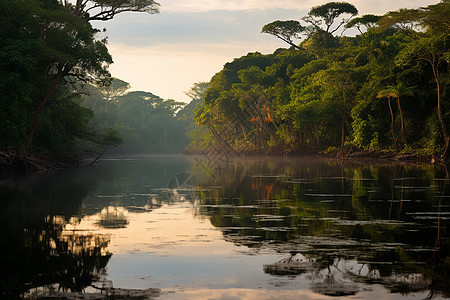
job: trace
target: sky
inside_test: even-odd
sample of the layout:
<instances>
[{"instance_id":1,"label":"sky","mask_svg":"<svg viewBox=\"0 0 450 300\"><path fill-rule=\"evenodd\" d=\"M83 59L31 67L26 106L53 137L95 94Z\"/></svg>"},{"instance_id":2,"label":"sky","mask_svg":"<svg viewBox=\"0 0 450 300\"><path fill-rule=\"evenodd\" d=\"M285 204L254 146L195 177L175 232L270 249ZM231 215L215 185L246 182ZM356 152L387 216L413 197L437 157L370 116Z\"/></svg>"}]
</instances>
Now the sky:
<instances>
[{"instance_id":1,"label":"sky","mask_svg":"<svg viewBox=\"0 0 450 300\"><path fill-rule=\"evenodd\" d=\"M134 13L121 13L112 20L104 22L94 22L93 26L100 29L105 28L108 39L108 48L115 62L109 67L112 76L130 83L131 89L150 92L164 99L173 99L179 101L190 102L190 98L184 94L197 82L210 81L211 77L222 69L224 64L251 52L272 53L278 48L287 48L287 44L268 34L261 33L261 28L266 24L276 20L301 20L313 6L324 4L331 1L309 0L193 0L188 1L176 0L160 0L160 14ZM359 11L359 15L368 14L381 14L402 8L416 8L438 3L438 0L356 0L351 2Z\"/></svg>"}]
</instances>

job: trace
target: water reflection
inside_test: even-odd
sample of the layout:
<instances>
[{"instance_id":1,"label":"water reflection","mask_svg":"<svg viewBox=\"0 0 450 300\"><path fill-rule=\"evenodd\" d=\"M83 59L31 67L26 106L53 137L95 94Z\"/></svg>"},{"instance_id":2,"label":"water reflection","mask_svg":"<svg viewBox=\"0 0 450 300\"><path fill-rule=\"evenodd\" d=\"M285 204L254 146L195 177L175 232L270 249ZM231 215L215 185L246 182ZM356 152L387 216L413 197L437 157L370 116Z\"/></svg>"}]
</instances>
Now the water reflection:
<instances>
[{"instance_id":1,"label":"water reflection","mask_svg":"<svg viewBox=\"0 0 450 300\"><path fill-rule=\"evenodd\" d=\"M10 297L56 296L79 297L81 292L97 297L187 298L210 297L258 297L311 298L340 296L395 299L395 295L424 298L450 297L450 247L447 233L450 216L449 178L444 167L344 162L311 158L297 159L248 159L244 161L227 160L224 166L197 158L173 158L138 158L131 160L103 160L97 168L71 170L36 176L4 180L0 183L2 240L9 242L0 251L1 262L0 295Z\"/></svg>"},{"instance_id":2,"label":"water reflection","mask_svg":"<svg viewBox=\"0 0 450 300\"><path fill-rule=\"evenodd\" d=\"M6 298L16 298L30 291L36 292L36 288L70 292L78 292L98 281L104 276L106 266L111 256L107 249L110 239L108 235L96 235L88 232L64 231L67 224L79 222L79 215L81 200L89 191L91 184L80 178L71 178L70 185L63 184L52 175L35 176L24 179L3 181L1 186L2 208L0 215L2 231L2 246L0 250L1 263L0 294ZM48 180L55 183L52 187L44 185Z\"/></svg>"},{"instance_id":3,"label":"water reflection","mask_svg":"<svg viewBox=\"0 0 450 300\"><path fill-rule=\"evenodd\" d=\"M1 274L0 279L0 296L8 298L22 298L59 297L76 299L80 297L137 298L153 298L159 296L159 289L151 288L140 289L114 288L106 267L112 257L111 244L111 236L114 231L127 228L134 213L147 213L159 208L164 204L187 200L190 196L179 190L185 186L167 187L173 175L185 170L187 162L171 159L172 163L161 162L157 159L149 160L135 160L119 160L120 164L106 163L101 167L97 168L66 170L50 173L35 174L28 176L4 177L0 182L1 205L0 220L2 228L2 244L7 246L0 247ZM94 220L87 227L82 225L88 220ZM89 294L82 297L81 292Z\"/></svg>"},{"instance_id":4,"label":"water reflection","mask_svg":"<svg viewBox=\"0 0 450 300\"><path fill-rule=\"evenodd\" d=\"M276 276L299 276L309 284L312 291L325 295L333 296L356 295L361 289L361 284L382 284L390 291L405 294L421 291L428 291L430 297L439 294L445 297L450 297L448 281L450 277L449 244L446 232L450 213L448 202L448 178L446 170L427 166L353 164L348 162L327 161L294 162L290 160L279 162L255 160L244 164L235 164L233 170L221 178L222 187L219 191L199 193L202 204L199 208L203 214L210 216L212 224L221 229L226 240L243 246L289 254L285 259L263 266L264 272Z\"/></svg>"},{"instance_id":5,"label":"water reflection","mask_svg":"<svg viewBox=\"0 0 450 300\"><path fill-rule=\"evenodd\" d=\"M104 208L100 213L99 219L97 223L100 226L107 229L112 229L125 228L129 222L127 218L128 210L122 207L107 206L109 207Z\"/></svg>"}]
</instances>

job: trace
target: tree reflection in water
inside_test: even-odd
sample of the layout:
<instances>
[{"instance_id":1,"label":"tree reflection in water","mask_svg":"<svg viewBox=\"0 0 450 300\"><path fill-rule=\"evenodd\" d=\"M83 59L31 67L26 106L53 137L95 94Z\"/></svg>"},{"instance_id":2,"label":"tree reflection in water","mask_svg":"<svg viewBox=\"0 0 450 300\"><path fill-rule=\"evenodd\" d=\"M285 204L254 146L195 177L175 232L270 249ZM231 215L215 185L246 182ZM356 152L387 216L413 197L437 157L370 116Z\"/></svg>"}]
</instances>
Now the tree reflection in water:
<instances>
[{"instance_id":1,"label":"tree reflection in water","mask_svg":"<svg viewBox=\"0 0 450 300\"><path fill-rule=\"evenodd\" d=\"M81 291L103 277L105 273L105 268L111 256L106 249L110 241L109 236L91 234L86 232L66 232L65 228L67 224L79 222L77 216L79 211L82 198L87 194L91 186L89 182L77 177L70 177L70 181L55 180L52 174L11 181L3 181L0 190L3 199L0 215L2 230L2 246L0 250L1 263L0 294L7 298L14 298L23 296L31 290L38 288L58 291L73 292ZM47 182L54 182L53 187L48 189Z\"/></svg>"},{"instance_id":2,"label":"tree reflection in water","mask_svg":"<svg viewBox=\"0 0 450 300\"><path fill-rule=\"evenodd\" d=\"M101 299L105 298L114 299L146 299L159 297L159 289L136 290L112 288L112 282L106 280L106 267L112 255L107 249L110 242L110 236L82 230L67 230L67 225L77 225L81 220L82 200L87 197L93 186L93 181L88 172L70 172L72 173L60 172L56 174L38 174L15 179L5 179L0 184L0 193L2 197L0 219L2 229L0 253L0 298L10 299L21 298L40 298L45 297L71 299ZM100 212L100 226L119 228L128 224L123 210L108 207ZM92 291L88 294L82 293L88 288Z\"/></svg>"},{"instance_id":3,"label":"tree reflection in water","mask_svg":"<svg viewBox=\"0 0 450 300\"><path fill-rule=\"evenodd\" d=\"M160 207L164 201L168 203L182 199L188 199L192 192L184 191L185 185L167 188L167 184L175 174L181 174L188 164L185 160L171 159L171 164L157 159L140 161L132 159L123 164L112 164L102 167L64 170L53 173L37 173L25 176L11 176L0 178L0 190L1 200L0 219L2 247L0 247L0 298L43 297L48 296L70 298L84 297L137 298L153 298L159 296L159 289L138 290L113 288L111 282L107 280L106 267L112 255L108 250L110 235L94 234L89 230L67 230L76 227L87 216L95 216L98 226L110 230L125 228L129 225L128 212L149 212ZM89 294L80 295L84 290L89 290ZM193 180L187 180L185 184L190 184Z\"/></svg>"},{"instance_id":4,"label":"tree reflection in water","mask_svg":"<svg viewBox=\"0 0 450 300\"><path fill-rule=\"evenodd\" d=\"M285 259L263 266L264 272L276 276L298 276L309 282L311 290L324 295L341 296L356 295L361 289L362 284L381 284L392 292L406 294L419 291L429 291L429 297L439 294L449 298L450 263L449 242L447 231L450 212L448 202L449 189L446 168L431 166L360 164L351 162L314 160L298 161L288 159L277 162L268 159L233 163L220 179L212 177L210 182L201 186L199 213L210 217L211 223L222 230L225 239L238 245L244 245L257 250L290 254ZM207 188L219 184L221 188L208 193Z\"/></svg>"},{"instance_id":5,"label":"tree reflection in water","mask_svg":"<svg viewBox=\"0 0 450 300\"><path fill-rule=\"evenodd\" d=\"M329 160L259 159L227 162L227 167L215 172L217 166L212 164L210 172L204 172L209 164L165 164L156 160L127 162L122 169L113 172L99 168L87 171L52 174L11 181L3 181L0 185L1 202L0 219L2 230L0 293L4 298L15 298L34 293L38 296L57 295L78 297L80 292L88 290L120 297L158 297L159 290L124 290L112 288L112 283L106 280L106 267L112 255L108 250L110 236L69 228L82 228L80 220L90 219L104 232L125 231L131 227L136 213L149 213L162 207L190 202L194 205L194 215L211 223L222 231L225 241L243 246L254 254L268 254L281 258L265 262L258 272L270 278L287 278L304 283L314 292L326 295L340 296L361 295L370 284L380 284L395 293L408 294L418 291L429 291L429 297L436 295L449 297L450 260L449 256L448 222L450 218L448 177L445 169L429 166L358 164Z\"/></svg>"},{"instance_id":6,"label":"tree reflection in water","mask_svg":"<svg viewBox=\"0 0 450 300\"><path fill-rule=\"evenodd\" d=\"M314 261L308 259L300 253L293 251L289 257L283 259L278 262L271 264L263 265L263 269L266 273L274 275L295 275L293 276L299 275L303 273L309 272L313 269Z\"/></svg>"},{"instance_id":7,"label":"tree reflection in water","mask_svg":"<svg viewBox=\"0 0 450 300\"><path fill-rule=\"evenodd\" d=\"M128 224L129 222L127 219L127 215L126 217L128 211L125 208L121 207L108 206L103 209L100 213L99 221L96 223L100 226L104 228L111 229L125 228Z\"/></svg>"}]
</instances>

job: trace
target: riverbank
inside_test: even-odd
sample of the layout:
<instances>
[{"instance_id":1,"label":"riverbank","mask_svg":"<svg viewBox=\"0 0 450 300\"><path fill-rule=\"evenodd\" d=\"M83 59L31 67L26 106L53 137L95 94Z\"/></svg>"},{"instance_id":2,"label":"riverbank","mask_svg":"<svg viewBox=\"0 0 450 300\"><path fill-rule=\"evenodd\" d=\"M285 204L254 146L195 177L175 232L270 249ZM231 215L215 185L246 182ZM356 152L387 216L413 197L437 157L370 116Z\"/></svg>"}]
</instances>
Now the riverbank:
<instances>
[{"instance_id":1,"label":"riverbank","mask_svg":"<svg viewBox=\"0 0 450 300\"><path fill-rule=\"evenodd\" d=\"M342 152L336 148L330 150L316 151L299 151L288 153L281 151L272 151L268 152L256 151L249 151L233 153L216 149L213 151L197 150L188 150L183 152L184 154L191 155L203 155L220 157L225 155L230 157L235 156L240 156L245 157L258 155L271 156L278 156L282 155L291 156L317 156L329 158L334 158L348 160L375 160L397 162L429 164L448 164L447 160L440 158L438 154L433 155L429 154L405 153L393 151L382 151L349 150Z\"/></svg>"},{"instance_id":2,"label":"riverbank","mask_svg":"<svg viewBox=\"0 0 450 300\"><path fill-rule=\"evenodd\" d=\"M246 151L242 153L233 153L216 149L213 151L187 150L180 153L187 155L203 155L211 157L213 159L219 159L235 157L247 157L263 155L264 156L275 157L280 155L293 157L298 156L317 156L329 158L348 160L373 160L410 163L431 164L447 164L447 160L443 160L437 155L431 155L409 154L391 151L348 151L343 153L335 149L324 151L300 151L289 153L278 151L274 151L267 153L256 151ZM13 171L27 172L42 171L48 171L66 168L78 165L81 161L85 161L89 160L90 165L94 164L98 159L108 155L108 153L93 154L80 156L42 155L37 155L11 151L0 151L0 172L3 173ZM125 154L128 155L138 155L136 154Z\"/></svg>"},{"instance_id":3,"label":"riverbank","mask_svg":"<svg viewBox=\"0 0 450 300\"><path fill-rule=\"evenodd\" d=\"M401 162L418 163L432 164L447 163L445 159L441 159L438 155L427 155L408 153L404 153L392 151L349 151L342 154L342 153L336 150L337 151L321 151L316 154L325 157L333 158L350 159L366 159L385 160Z\"/></svg>"},{"instance_id":4,"label":"riverbank","mask_svg":"<svg viewBox=\"0 0 450 300\"><path fill-rule=\"evenodd\" d=\"M81 160L77 155L45 154L38 154L28 153L21 151L15 151L10 149L5 151L0 151L0 172L5 172L16 171L23 172L44 171L48 171L65 168L75 165Z\"/></svg>"}]
</instances>

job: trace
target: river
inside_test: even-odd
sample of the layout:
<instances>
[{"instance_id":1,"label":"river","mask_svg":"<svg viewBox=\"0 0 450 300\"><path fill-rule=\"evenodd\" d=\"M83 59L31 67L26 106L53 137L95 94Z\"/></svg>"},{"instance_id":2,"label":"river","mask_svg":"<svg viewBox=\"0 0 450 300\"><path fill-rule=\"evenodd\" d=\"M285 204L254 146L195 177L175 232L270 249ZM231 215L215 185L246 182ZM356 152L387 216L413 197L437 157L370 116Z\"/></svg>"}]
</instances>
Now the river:
<instances>
[{"instance_id":1,"label":"river","mask_svg":"<svg viewBox=\"0 0 450 300\"><path fill-rule=\"evenodd\" d=\"M179 155L100 159L95 166L3 178L0 182L1 207L0 218L2 230L0 294L3 298L24 298L35 299L49 297L99 299L109 296L143 299L334 299L338 296L348 299L444 299L450 297L450 241L448 237L450 214L450 180L446 168L440 166L391 163L347 161L310 157L258 157L242 159L229 159L225 157L196 157Z\"/></svg>"}]
</instances>

